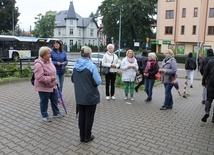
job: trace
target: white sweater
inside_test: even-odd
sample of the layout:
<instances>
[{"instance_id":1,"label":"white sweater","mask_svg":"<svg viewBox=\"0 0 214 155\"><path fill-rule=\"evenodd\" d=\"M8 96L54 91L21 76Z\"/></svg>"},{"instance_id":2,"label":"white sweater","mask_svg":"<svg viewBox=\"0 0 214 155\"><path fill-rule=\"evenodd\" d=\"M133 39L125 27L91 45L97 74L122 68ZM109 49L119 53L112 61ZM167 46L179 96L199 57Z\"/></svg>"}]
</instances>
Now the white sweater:
<instances>
[{"instance_id":1,"label":"white sweater","mask_svg":"<svg viewBox=\"0 0 214 155\"><path fill-rule=\"evenodd\" d=\"M117 72L117 69L120 65L120 61L119 63L118 58L116 54L114 53L112 53L106 52L103 58L102 65L102 66L106 67L110 67L112 65L110 64L115 64L116 66L116 68L110 68L110 72L115 73L113 72Z\"/></svg>"},{"instance_id":2,"label":"white sweater","mask_svg":"<svg viewBox=\"0 0 214 155\"><path fill-rule=\"evenodd\" d=\"M131 82L135 81L136 73L138 69L138 66L136 58L135 61L132 63L129 62L126 56L122 61L121 63L121 67L120 67L123 72L122 75L122 81L127 81ZM135 69L132 68L128 69L128 66L135 66Z\"/></svg>"}]
</instances>

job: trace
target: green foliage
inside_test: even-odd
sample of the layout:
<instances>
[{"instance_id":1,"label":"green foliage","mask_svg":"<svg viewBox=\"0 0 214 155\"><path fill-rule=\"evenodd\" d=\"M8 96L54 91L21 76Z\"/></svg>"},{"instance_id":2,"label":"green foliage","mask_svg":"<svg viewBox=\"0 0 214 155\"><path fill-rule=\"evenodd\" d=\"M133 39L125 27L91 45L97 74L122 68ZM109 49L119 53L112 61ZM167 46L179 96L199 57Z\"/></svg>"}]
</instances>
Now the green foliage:
<instances>
[{"instance_id":1,"label":"green foliage","mask_svg":"<svg viewBox=\"0 0 214 155\"><path fill-rule=\"evenodd\" d=\"M1 18L0 27L0 34L1 34L5 32L9 32L7 31L12 30L13 25L14 25L14 29L18 21L18 18L20 14L18 11L18 7L15 7L15 0L1 0L0 3L0 20ZM13 20L13 16L14 18L14 23L12 22Z\"/></svg>"},{"instance_id":2,"label":"green foliage","mask_svg":"<svg viewBox=\"0 0 214 155\"><path fill-rule=\"evenodd\" d=\"M138 41L142 44L145 44L146 40L146 37L149 37L153 33L151 29L151 24L155 23L155 19L152 17L157 14L156 13L156 8L157 0L105 0L101 3L103 4L98 8L102 17L102 21L105 26L104 27L104 32L108 37L112 37L115 39L113 40L118 40L118 35L119 27L117 23L119 19L120 11L121 8L121 26L122 30L121 37L121 45L125 45L123 44L126 43L126 47L133 49L133 40ZM111 5L114 4L114 6Z\"/></svg>"},{"instance_id":3,"label":"green foliage","mask_svg":"<svg viewBox=\"0 0 214 155\"><path fill-rule=\"evenodd\" d=\"M8 77L13 76L14 76L18 73L15 72L19 72L19 69L17 65L17 61L16 61L11 64L4 63L3 60L0 64L0 78Z\"/></svg>"},{"instance_id":4,"label":"green foliage","mask_svg":"<svg viewBox=\"0 0 214 155\"><path fill-rule=\"evenodd\" d=\"M185 60L187 56L185 55L176 55L174 56L178 64L179 63L185 63ZM165 58L164 54L160 53L156 53L157 57L158 57L158 61L163 61L164 57Z\"/></svg>"},{"instance_id":5,"label":"green foliage","mask_svg":"<svg viewBox=\"0 0 214 155\"><path fill-rule=\"evenodd\" d=\"M49 11L43 16L42 14L38 14L37 16L38 21L36 22L35 23L35 28L32 33L37 37L41 37L50 38L54 36L55 20L56 12L54 11Z\"/></svg>"},{"instance_id":6,"label":"green foliage","mask_svg":"<svg viewBox=\"0 0 214 155\"><path fill-rule=\"evenodd\" d=\"M117 72L116 80L115 83L116 87L123 88L124 85L122 79L122 72Z\"/></svg>"}]
</instances>

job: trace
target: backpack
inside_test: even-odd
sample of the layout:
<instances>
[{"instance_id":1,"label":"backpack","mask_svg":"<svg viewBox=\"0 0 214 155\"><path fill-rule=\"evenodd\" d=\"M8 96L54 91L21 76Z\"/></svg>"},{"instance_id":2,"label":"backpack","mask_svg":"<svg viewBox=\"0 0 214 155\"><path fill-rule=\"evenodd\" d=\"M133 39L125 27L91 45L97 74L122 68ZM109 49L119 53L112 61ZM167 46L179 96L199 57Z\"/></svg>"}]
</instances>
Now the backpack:
<instances>
[{"instance_id":1,"label":"backpack","mask_svg":"<svg viewBox=\"0 0 214 155\"><path fill-rule=\"evenodd\" d=\"M193 59L189 59L188 65L188 69L193 70L197 69L196 68L196 63L195 59L191 58Z\"/></svg>"},{"instance_id":2,"label":"backpack","mask_svg":"<svg viewBox=\"0 0 214 155\"><path fill-rule=\"evenodd\" d=\"M34 86L35 77L33 72L31 79L31 84Z\"/></svg>"},{"instance_id":3,"label":"backpack","mask_svg":"<svg viewBox=\"0 0 214 155\"><path fill-rule=\"evenodd\" d=\"M35 78L34 71L31 78L31 83L34 87ZM43 66L42 63L38 62L37 62L34 64L39 63L42 65L43 68Z\"/></svg>"},{"instance_id":4,"label":"backpack","mask_svg":"<svg viewBox=\"0 0 214 155\"><path fill-rule=\"evenodd\" d=\"M142 57L141 62L139 68L140 73L143 74L147 64L148 58L146 57Z\"/></svg>"}]
</instances>

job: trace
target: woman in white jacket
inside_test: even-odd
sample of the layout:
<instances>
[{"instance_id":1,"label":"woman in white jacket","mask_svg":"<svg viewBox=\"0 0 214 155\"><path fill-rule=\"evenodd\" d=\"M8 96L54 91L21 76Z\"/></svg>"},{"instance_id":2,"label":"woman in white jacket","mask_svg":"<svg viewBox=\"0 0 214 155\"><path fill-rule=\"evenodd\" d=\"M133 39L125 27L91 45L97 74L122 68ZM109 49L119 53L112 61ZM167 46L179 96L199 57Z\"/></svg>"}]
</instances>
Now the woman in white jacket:
<instances>
[{"instance_id":1,"label":"woman in white jacket","mask_svg":"<svg viewBox=\"0 0 214 155\"><path fill-rule=\"evenodd\" d=\"M134 90L134 83L136 75L136 73L138 69L138 67L137 60L135 59L133 50L131 50L129 49L126 53L126 57L122 60L120 69L121 68L123 72L122 75L122 80L124 83L125 100L128 99L128 93L130 93L130 98L133 102L134 98L133 99Z\"/></svg>"},{"instance_id":2,"label":"woman in white jacket","mask_svg":"<svg viewBox=\"0 0 214 155\"><path fill-rule=\"evenodd\" d=\"M109 100L111 95L111 97L114 101L115 99L114 95L115 93L115 84L117 69L120 65L119 60L117 56L114 52L114 45L112 44L108 44L107 46L107 50L108 50L105 54L103 58L102 65L102 66L106 67L110 67L109 73L105 75L106 87L106 99ZM110 91L112 92L109 92L109 86L111 82L111 89Z\"/></svg>"}]
</instances>

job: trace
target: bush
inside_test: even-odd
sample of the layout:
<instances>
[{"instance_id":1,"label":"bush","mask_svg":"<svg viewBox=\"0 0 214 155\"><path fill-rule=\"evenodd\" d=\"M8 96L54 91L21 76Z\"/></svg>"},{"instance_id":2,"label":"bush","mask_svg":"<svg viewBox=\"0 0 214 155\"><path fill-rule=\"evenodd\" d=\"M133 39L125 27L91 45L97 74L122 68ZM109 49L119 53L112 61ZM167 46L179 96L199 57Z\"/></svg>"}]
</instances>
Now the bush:
<instances>
[{"instance_id":1,"label":"bush","mask_svg":"<svg viewBox=\"0 0 214 155\"><path fill-rule=\"evenodd\" d=\"M185 63L185 60L187 56L185 55L176 55L174 56L178 64L179 63ZM156 53L157 57L158 57L158 61L163 61L164 57L165 58L164 54L160 53Z\"/></svg>"}]
</instances>

